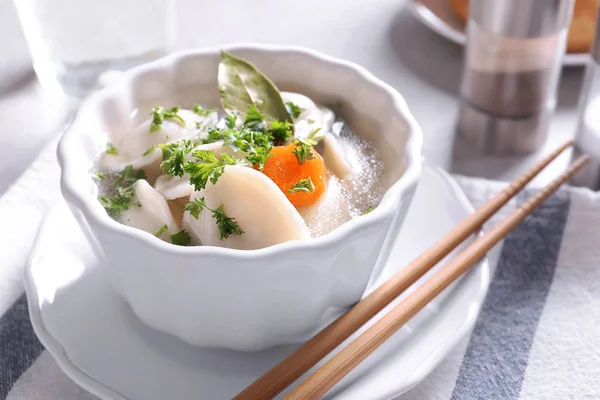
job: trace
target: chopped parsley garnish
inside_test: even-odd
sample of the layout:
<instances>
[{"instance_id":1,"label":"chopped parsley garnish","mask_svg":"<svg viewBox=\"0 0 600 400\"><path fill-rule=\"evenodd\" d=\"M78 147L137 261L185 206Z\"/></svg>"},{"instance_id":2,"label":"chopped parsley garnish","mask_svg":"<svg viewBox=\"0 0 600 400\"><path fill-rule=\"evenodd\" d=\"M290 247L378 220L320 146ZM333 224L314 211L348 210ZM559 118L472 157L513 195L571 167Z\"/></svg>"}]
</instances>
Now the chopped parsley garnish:
<instances>
[{"instance_id":1,"label":"chopped parsley garnish","mask_svg":"<svg viewBox=\"0 0 600 400\"><path fill-rule=\"evenodd\" d=\"M173 120L185 126L185 122L183 118L178 114L179 110L179 107L174 107L170 109L166 109L161 106L157 106L152 109L151 116L152 114L152 120L150 130L151 133L162 129L162 123L167 119Z\"/></svg>"},{"instance_id":2,"label":"chopped parsley garnish","mask_svg":"<svg viewBox=\"0 0 600 400\"><path fill-rule=\"evenodd\" d=\"M107 143L106 146L106 154L114 155L118 155L119 153L116 147L111 143Z\"/></svg>"},{"instance_id":3,"label":"chopped parsley garnish","mask_svg":"<svg viewBox=\"0 0 600 400\"><path fill-rule=\"evenodd\" d=\"M98 171L92 170L90 172L93 178L97 180L104 180L106 177L107 176L103 173Z\"/></svg>"},{"instance_id":4,"label":"chopped parsley garnish","mask_svg":"<svg viewBox=\"0 0 600 400\"><path fill-rule=\"evenodd\" d=\"M171 235L171 240L172 244L182 246L190 246L191 244L191 237L189 233L184 230L181 231L175 234Z\"/></svg>"},{"instance_id":5,"label":"chopped parsley garnish","mask_svg":"<svg viewBox=\"0 0 600 400\"><path fill-rule=\"evenodd\" d=\"M363 215L367 214L371 212L376 209L377 206L372 206L370 207L365 211Z\"/></svg>"},{"instance_id":6,"label":"chopped parsley garnish","mask_svg":"<svg viewBox=\"0 0 600 400\"><path fill-rule=\"evenodd\" d=\"M132 165L127 165L124 169L119 175L123 180L126 186L127 185L131 185L134 183L138 180L147 178L144 171L142 170L135 171Z\"/></svg>"},{"instance_id":7,"label":"chopped parsley garnish","mask_svg":"<svg viewBox=\"0 0 600 400\"><path fill-rule=\"evenodd\" d=\"M255 152L258 147L268 147L270 151L272 139L269 133L262 131L253 131L243 127L241 130L230 130L223 132L225 145L234 150L240 150L247 153Z\"/></svg>"},{"instance_id":8,"label":"chopped parsley garnish","mask_svg":"<svg viewBox=\"0 0 600 400\"><path fill-rule=\"evenodd\" d=\"M239 226L236 220L226 215L223 204L216 209L211 211L213 212L213 218L215 218L220 234L220 240L225 240L231 235L241 235L245 233Z\"/></svg>"},{"instance_id":9,"label":"chopped parsley garnish","mask_svg":"<svg viewBox=\"0 0 600 400\"><path fill-rule=\"evenodd\" d=\"M254 153L250 153L246 158L253 166L257 166L260 171L262 171L267 160L269 158L272 156L271 150L271 146L266 147L262 147L256 148Z\"/></svg>"},{"instance_id":10,"label":"chopped parsley garnish","mask_svg":"<svg viewBox=\"0 0 600 400\"><path fill-rule=\"evenodd\" d=\"M240 228L235 219L226 215L223 203L216 209L212 209L207 206L203 197L201 198L197 198L186 204L184 209L190 212L190 213L194 218L198 219L200 212L204 209L211 211L219 229L220 236L220 240L225 240L231 235L241 235L245 232Z\"/></svg>"},{"instance_id":11,"label":"chopped parsley garnish","mask_svg":"<svg viewBox=\"0 0 600 400\"><path fill-rule=\"evenodd\" d=\"M168 229L168 225L164 224L161 228L160 227L158 231L154 233L154 236L159 237Z\"/></svg>"},{"instance_id":12,"label":"chopped parsley garnish","mask_svg":"<svg viewBox=\"0 0 600 400\"><path fill-rule=\"evenodd\" d=\"M266 131L254 131L244 126L240 130L230 129L211 129L208 133L208 137L202 140L202 144L212 143L223 140L224 145L235 151L240 151L247 154L246 159L253 165L257 165L262 170L267 159L271 156L270 151L272 147L272 143L273 139L270 133Z\"/></svg>"},{"instance_id":13,"label":"chopped parsley garnish","mask_svg":"<svg viewBox=\"0 0 600 400\"><path fill-rule=\"evenodd\" d=\"M208 130L208 135L205 139L201 140L202 144L207 144L216 142L224 139L225 136L223 131L222 130L215 128Z\"/></svg>"},{"instance_id":14,"label":"chopped parsley garnish","mask_svg":"<svg viewBox=\"0 0 600 400\"><path fill-rule=\"evenodd\" d=\"M200 212L205 208L207 208L204 198L205 197L200 197L202 198L196 198L192 201L189 202L185 205L184 210L189 211L192 216L196 219L198 219Z\"/></svg>"},{"instance_id":15,"label":"chopped parsley garnish","mask_svg":"<svg viewBox=\"0 0 600 400\"><path fill-rule=\"evenodd\" d=\"M208 109L204 108L197 104L196 103L193 107L193 112L198 115L204 117L209 115L215 112L217 112L217 110L213 108L214 109Z\"/></svg>"},{"instance_id":16,"label":"chopped parsley garnish","mask_svg":"<svg viewBox=\"0 0 600 400\"><path fill-rule=\"evenodd\" d=\"M324 139L326 133L322 131L320 127L314 130L305 138L297 138L297 141L299 141L308 145L312 146L316 146L320 140Z\"/></svg>"},{"instance_id":17,"label":"chopped parsley garnish","mask_svg":"<svg viewBox=\"0 0 600 400\"><path fill-rule=\"evenodd\" d=\"M134 193L133 187L129 188L125 188L117 187L113 197L103 196L98 199L101 204L112 218L117 219L123 211L128 210L130 200Z\"/></svg>"},{"instance_id":18,"label":"chopped parsley garnish","mask_svg":"<svg viewBox=\"0 0 600 400\"><path fill-rule=\"evenodd\" d=\"M226 165L234 165L240 163L236 159L224 153L221 154L222 159L220 161L212 150L196 150L191 154L196 158L197 163L188 162L183 168L184 171L190 175L190 183L194 186L197 191L205 188L209 179L214 185L223 173Z\"/></svg>"},{"instance_id":19,"label":"chopped parsley garnish","mask_svg":"<svg viewBox=\"0 0 600 400\"><path fill-rule=\"evenodd\" d=\"M286 109L290 115L291 116L295 119L299 117L301 115L300 114L305 110L292 102L286 102L285 105Z\"/></svg>"},{"instance_id":20,"label":"chopped parsley garnish","mask_svg":"<svg viewBox=\"0 0 600 400\"><path fill-rule=\"evenodd\" d=\"M234 151L245 153L245 161L262 171L268 158L272 156L271 151L274 144L283 144L293 137L293 125L287 121L283 122L274 119L270 123L270 128L266 127L265 116L252 104L247 112L241 128L236 128L238 114L233 113L226 116L226 128L213 128L208 130L208 135L199 141L202 145L222 141L224 145ZM175 148L171 149L166 145L159 145L163 150L163 170L170 174L177 174L190 173L190 183L198 190L204 188L209 179L214 185L222 174L226 165L233 165L241 161L221 152L222 161L211 151L205 151L199 150L191 154L196 158L196 162L185 161L185 156L192 151L193 147L182 149L183 155L176 159ZM306 157L312 157L312 153L307 153ZM170 154L165 154L166 147ZM168 158L169 164L165 163Z\"/></svg>"},{"instance_id":21,"label":"chopped parsley garnish","mask_svg":"<svg viewBox=\"0 0 600 400\"><path fill-rule=\"evenodd\" d=\"M269 132L273 138L275 144L283 144L287 142L289 138L293 137L293 125L286 121L285 122L281 122L277 120L271 120L271 127L269 130Z\"/></svg>"},{"instance_id":22,"label":"chopped parsley garnish","mask_svg":"<svg viewBox=\"0 0 600 400\"><path fill-rule=\"evenodd\" d=\"M143 157L144 156L151 154L156 148L156 145L153 145L149 148L143 153Z\"/></svg>"},{"instance_id":23,"label":"chopped parsley garnish","mask_svg":"<svg viewBox=\"0 0 600 400\"><path fill-rule=\"evenodd\" d=\"M304 192L308 193L310 192L314 192L315 188L311 178L309 176L308 178L299 180L299 181L290 188L287 192L289 193Z\"/></svg>"},{"instance_id":24,"label":"chopped parsley garnish","mask_svg":"<svg viewBox=\"0 0 600 400\"><path fill-rule=\"evenodd\" d=\"M246 113L246 117L244 121L244 127L253 130L264 130L264 117L257 109L253 103Z\"/></svg>"},{"instance_id":25,"label":"chopped parsley garnish","mask_svg":"<svg viewBox=\"0 0 600 400\"><path fill-rule=\"evenodd\" d=\"M227 115L226 118L226 124L227 128L232 129L234 129L236 124L237 118L238 118L237 114L232 114L234 115Z\"/></svg>"},{"instance_id":26,"label":"chopped parsley garnish","mask_svg":"<svg viewBox=\"0 0 600 400\"><path fill-rule=\"evenodd\" d=\"M185 157L192 151L195 145L191 140L184 140L182 141L159 145L162 151L162 157L163 161L161 162L160 167L163 171L166 174L174 176L183 176L184 172L184 165L186 161Z\"/></svg>"},{"instance_id":27,"label":"chopped parsley garnish","mask_svg":"<svg viewBox=\"0 0 600 400\"><path fill-rule=\"evenodd\" d=\"M112 218L117 219L123 211L129 210L129 204L135 192L134 184L137 180L146 178L144 170L134 171L132 165L128 165L123 171L118 174L114 180L114 190L110 195L100 197L99 201Z\"/></svg>"},{"instance_id":28,"label":"chopped parsley garnish","mask_svg":"<svg viewBox=\"0 0 600 400\"><path fill-rule=\"evenodd\" d=\"M306 161L315 159L315 157L312 151L312 146L298 140L296 142L296 148L291 152L295 155L297 159L299 164L302 165Z\"/></svg>"}]
</instances>

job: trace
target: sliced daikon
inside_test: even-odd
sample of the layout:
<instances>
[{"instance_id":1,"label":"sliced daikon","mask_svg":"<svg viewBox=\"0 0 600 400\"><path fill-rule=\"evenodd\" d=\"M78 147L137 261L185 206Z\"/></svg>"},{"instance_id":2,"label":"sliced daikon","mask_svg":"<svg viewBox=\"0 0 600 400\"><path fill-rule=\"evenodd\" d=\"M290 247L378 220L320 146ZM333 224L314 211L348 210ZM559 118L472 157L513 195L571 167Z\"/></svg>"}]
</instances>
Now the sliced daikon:
<instances>
[{"instance_id":1,"label":"sliced daikon","mask_svg":"<svg viewBox=\"0 0 600 400\"><path fill-rule=\"evenodd\" d=\"M170 242L170 235L174 234L180 231L180 226L174 219L166 201L146 180L139 180L135 182L135 193L130 202L128 210L123 211L118 219L123 224L137 228L156 235L163 240Z\"/></svg>"},{"instance_id":2,"label":"sliced daikon","mask_svg":"<svg viewBox=\"0 0 600 400\"><path fill-rule=\"evenodd\" d=\"M310 235L306 224L298 212L281 191L276 184L263 174L251 168L240 166L226 166L223 174L215 184L208 182L204 190L192 193L190 201L203 197L207 208L201 211L197 220L188 211L184 215L184 227L192 236L194 242L200 242L205 245L225 247L237 249L258 249L293 240L301 240L308 239ZM225 239L220 231L213 211L222 206L227 217L232 218L244 234L231 234Z\"/></svg>"}]
</instances>

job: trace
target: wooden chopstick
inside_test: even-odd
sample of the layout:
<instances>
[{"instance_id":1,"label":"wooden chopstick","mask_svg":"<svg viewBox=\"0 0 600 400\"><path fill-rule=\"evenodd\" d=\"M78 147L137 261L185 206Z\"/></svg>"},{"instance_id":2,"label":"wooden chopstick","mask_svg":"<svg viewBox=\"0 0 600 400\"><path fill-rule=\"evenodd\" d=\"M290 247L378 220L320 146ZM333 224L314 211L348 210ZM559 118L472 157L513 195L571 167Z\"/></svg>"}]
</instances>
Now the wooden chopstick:
<instances>
[{"instance_id":1,"label":"wooden chopstick","mask_svg":"<svg viewBox=\"0 0 600 400\"><path fill-rule=\"evenodd\" d=\"M267 400L273 398L310 369L409 287L480 227L543 169L561 153L572 145L573 141L567 141L510 184L449 232L443 238L397 273L340 317L237 395L233 400Z\"/></svg>"},{"instance_id":2,"label":"wooden chopstick","mask_svg":"<svg viewBox=\"0 0 600 400\"><path fill-rule=\"evenodd\" d=\"M590 160L586 154L576 160L561 176L553 181L518 207L505 218L473 243L466 249L384 316L290 392L284 399L291 400L309 400L318 399L383 343L419 311L453 282L470 268L479 260L497 243L525 219L528 215L586 164Z\"/></svg>"}]
</instances>

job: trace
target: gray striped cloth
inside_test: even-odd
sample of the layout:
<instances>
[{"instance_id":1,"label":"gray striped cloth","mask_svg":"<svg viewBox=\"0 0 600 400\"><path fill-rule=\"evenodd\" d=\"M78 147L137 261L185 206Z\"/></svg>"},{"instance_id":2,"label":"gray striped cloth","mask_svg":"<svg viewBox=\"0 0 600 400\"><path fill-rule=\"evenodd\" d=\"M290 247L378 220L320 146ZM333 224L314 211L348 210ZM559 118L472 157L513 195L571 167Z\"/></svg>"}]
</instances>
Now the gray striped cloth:
<instances>
[{"instance_id":1,"label":"gray striped cloth","mask_svg":"<svg viewBox=\"0 0 600 400\"><path fill-rule=\"evenodd\" d=\"M541 400L568 399L600 399L600 195L581 189L559 191L489 254L495 271L486 299L473 331L426 380L400 398L406 400L537 399ZM67 378L37 340L30 324L20 276L38 225L46 209L58 195L58 175L53 142L39 157L27 172L0 196L0 218L5 228L0 231L0 242L3 246L0 270L0 400L59 400L96 399L92 395L79 388ZM476 208L501 188L503 184L477 179L458 177L459 182ZM522 195L506 207L505 213L518 202L529 196L530 192ZM6 227L19 226L17 231Z\"/></svg>"}]
</instances>

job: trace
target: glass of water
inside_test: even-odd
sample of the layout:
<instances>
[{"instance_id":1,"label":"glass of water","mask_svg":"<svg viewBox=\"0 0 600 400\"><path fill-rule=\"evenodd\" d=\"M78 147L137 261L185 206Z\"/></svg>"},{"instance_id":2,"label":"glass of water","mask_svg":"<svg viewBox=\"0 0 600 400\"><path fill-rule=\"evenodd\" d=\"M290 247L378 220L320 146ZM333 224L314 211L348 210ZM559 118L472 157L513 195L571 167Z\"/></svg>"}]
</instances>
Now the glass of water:
<instances>
[{"instance_id":1,"label":"glass of water","mask_svg":"<svg viewBox=\"0 0 600 400\"><path fill-rule=\"evenodd\" d=\"M13 0L15 4L32 57L35 71L42 86L59 90L76 99L82 99L97 87L99 77L105 72L111 70L121 71L162 56L170 50L175 40L174 11L174 0Z\"/></svg>"}]
</instances>

